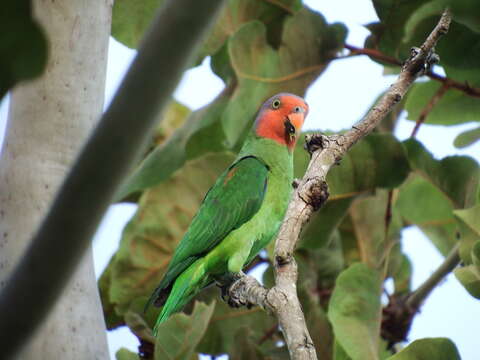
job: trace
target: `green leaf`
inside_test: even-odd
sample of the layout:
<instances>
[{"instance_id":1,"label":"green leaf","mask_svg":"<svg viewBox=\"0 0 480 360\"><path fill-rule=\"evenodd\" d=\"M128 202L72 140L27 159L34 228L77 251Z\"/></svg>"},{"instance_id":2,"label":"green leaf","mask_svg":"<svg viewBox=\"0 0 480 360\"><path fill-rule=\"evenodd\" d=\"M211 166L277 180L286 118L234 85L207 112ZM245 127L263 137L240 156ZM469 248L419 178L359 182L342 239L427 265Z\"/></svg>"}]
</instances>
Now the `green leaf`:
<instances>
[{"instance_id":1,"label":"green leaf","mask_svg":"<svg viewBox=\"0 0 480 360\"><path fill-rule=\"evenodd\" d=\"M478 267L471 265L454 269L454 274L457 279L474 298L480 299L480 273Z\"/></svg>"},{"instance_id":2,"label":"green leaf","mask_svg":"<svg viewBox=\"0 0 480 360\"><path fill-rule=\"evenodd\" d=\"M233 34L244 24L254 20L259 20L267 26L268 30L268 40L273 45L281 32L281 25L287 15L293 14L302 8L301 0L284 0L276 2L271 2L252 0L228 0L217 22L203 45L199 58L217 53L228 40L231 35Z\"/></svg>"},{"instance_id":3,"label":"green leaf","mask_svg":"<svg viewBox=\"0 0 480 360\"><path fill-rule=\"evenodd\" d=\"M32 6L30 1L7 1L2 4L2 10L0 13L0 31L2 39L0 43L0 99L18 82L36 77L41 75L47 64L47 57L48 51L47 40L43 30L36 20L32 18Z\"/></svg>"},{"instance_id":4,"label":"green leaf","mask_svg":"<svg viewBox=\"0 0 480 360\"><path fill-rule=\"evenodd\" d=\"M357 263L342 272L337 279L335 288L330 301L328 316L333 327L334 333L338 342L352 360L372 360L379 359L379 335L381 316L381 308L380 297L382 286L382 280L380 275L377 271L370 268L364 264Z\"/></svg>"},{"instance_id":5,"label":"green leaf","mask_svg":"<svg viewBox=\"0 0 480 360\"><path fill-rule=\"evenodd\" d=\"M159 124L155 130L151 147L151 151L157 146L161 145L168 139L172 136L175 131L183 125L186 119L192 111L188 107L178 102L179 101L172 100L164 114L162 114L161 119L157 121Z\"/></svg>"},{"instance_id":6,"label":"green leaf","mask_svg":"<svg viewBox=\"0 0 480 360\"><path fill-rule=\"evenodd\" d=\"M335 341L334 346L333 360L351 360L351 359L340 344L339 345L338 341Z\"/></svg>"},{"instance_id":7,"label":"green leaf","mask_svg":"<svg viewBox=\"0 0 480 360\"><path fill-rule=\"evenodd\" d=\"M454 146L458 148L463 148L471 145L479 140L480 140L480 127L477 128L469 130L463 132L458 135L457 136L454 141Z\"/></svg>"},{"instance_id":8,"label":"green leaf","mask_svg":"<svg viewBox=\"0 0 480 360\"><path fill-rule=\"evenodd\" d=\"M464 222L479 236L480 236L480 204L478 204L473 207L468 209L460 210L456 210L455 209L454 214L458 217Z\"/></svg>"},{"instance_id":9,"label":"green leaf","mask_svg":"<svg viewBox=\"0 0 480 360\"><path fill-rule=\"evenodd\" d=\"M469 96L455 89L449 89L445 94L435 105L428 115L426 119L425 123L429 124L446 125L453 125L467 122L480 121L480 100ZM427 104L437 91L443 85L439 82L431 80L430 81L414 84L411 89L407 98L405 108L408 113L407 120L417 121L422 111Z\"/></svg>"},{"instance_id":10,"label":"green leaf","mask_svg":"<svg viewBox=\"0 0 480 360\"><path fill-rule=\"evenodd\" d=\"M396 209L408 223L416 224L430 239L442 254L446 255L452 247L460 238L460 254L463 261L467 264L471 263L470 254L471 246L479 238L477 234L457 219L454 215L453 210L473 207L479 200L478 192L480 175L478 163L471 158L463 156L451 156L437 161L418 141L412 139L404 142L411 167L415 174L401 187L396 205Z\"/></svg>"},{"instance_id":11,"label":"green leaf","mask_svg":"<svg viewBox=\"0 0 480 360\"><path fill-rule=\"evenodd\" d=\"M372 34L366 41L366 47L376 48L385 53L400 59L405 59L407 54L399 54L399 44L401 44L404 36L404 30L405 24L412 14L424 3L429 0L406 1L390 0L373 0L373 4L376 12L381 22L367 25Z\"/></svg>"},{"instance_id":12,"label":"green leaf","mask_svg":"<svg viewBox=\"0 0 480 360\"><path fill-rule=\"evenodd\" d=\"M429 181L416 174L410 177L400 188L397 200L395 203L394 212L400 214L405 221L409 224L415 224L424 232L443 255L447 255L452 247L456 244L458 227L455 219L453 215L453 205L449 198L439 189Z\"/></svg>"},{"instance_id":13,"label":"green leaf","mask_svg":"<svg viewBox=\"0 0 480 360\"><path fill-rule=\"evenodd\" d=\"M455 344L450 340L446 338L426 338L424 339L416 340L396 354L387 359L390 360L425 360L429 359L442 360L459 360L461 359Z\"/></svg>"},{"instance_id":14,"label":"green leaf","mask_svg":"<svg viewBox=\"0 0 480 360\"><path fill-rule=\"evenodd\" d=\"M454 273L459 281L474 298L480 299L480 241L478 241L471 247L471 257L473 264L467 266L454 269Z\"/></svg>"},{"instance_id":15,"label":"green leaf","mask_svg":"<svg viewBox=\"0 0 480 360\"><path fill-rule=\"evenodd\" d=\"M350 265L362 261L360 251L358 245L358 241L356 236L355 231L354 225L350 216L346 216L341 223L338 228L338 232L341 239L342 247L345 264ZM386 203L385 208L386 210Z\"/></svg>"},{"instance_id":16,"label":"green leaf","mask_svg":"<svg viewBox=\"0 0 480 360\"><path fill-rule=\"evenodd\" d=\"M330 240L332 235L345 216L354 198L352 195L351 197L341 198L335 200L329 199L325 205L315 214L314 214L302 233L299 248L305 248L310 249L319 248L326 245Z\"/></svg>"},{"instance_id":17,"label":"green leaf","mask_svg":"<svg viewBox=\"0 0 480 360\"><path fill-rule=\"evenodd\" d=\"M411 291L412 269L412 265L409 259L406 255L402 255L401 260L399 267L396 272L392 274L394 282L394 295L402 296L407 294Z\"/></svg>"},{"instance_id":18,"label":"green leaf","mask_svg":"<svg viewBox=\"0 0 480 360\"><path fill-rule=\"evenodd\" d=\"M141 315L132 311L128 311L124 316L126 324L135 336L139 339L145 340L151 343L155 343L155 337L153 336L151 327L148 326L147 322L143 319Z\"/></svg>"},{"instance_id":19,"label":"green leaf","mask_svg":"<svg viewBox=\"0 0 480 360\"><path fill-rule=\"evenodd\" d=\"M480 10L480 5L478 1L474 0L443 0L446 1L451 10L456 21L461 23L469 27L470 29L480 33L480 18L478 14Z\"/></svg>"},{"instance_id":20,"label":"green leaf","mask_svg":"<svg viewBox=\"0 0 480 360\"><path fill-rule=\"evenodd\" d=\"M396 204L396 208L409 223L420 225L438 224L442 222L447 223L452 223L452 213L453 207L451 202L445 194L432 183L420 176L416 175L412 175L401 187Z\"/></svg>"},{"instance_id":21,"label":"green leaf","mask_svg":"<svg viewBox=\"0 0 480 360\"><path fill-rule=\"evenodd\" d=\"M203 303L196 302L192 315L187 315L183 313L178 313L172 316L166 321L159 326L155 346L154 358L157 360L169 359L176 360L190 359L194 353L195 348L202 338L206 330L215 308L215 301L208 306Z\"/></svg>"},{"instance_id":22,"label":"green leaf","mask_svg":"<svg viewBox=\"0 0 480 360\"><path fill-rule=\"evenodd\" d=\"M112 13L112 28L111 32L113 37L118 41L131 48L137 48L143 35L150 25L153 20L157 10L163 2L163 0L145 0L141 1L131 0L119 0L114 2Z\"/></svg>"},{"instance_id":23,"label":"green leaf","mask_svg":"<svg viewBox=\"0 0 480 360\"><path fill-rule=\"evenodd\" d=\"M480 237L475 232L461 222L454 215L454 205L452 200L447 197L445 193L429 181L416 174L412 176L401 186L394 210L409 224L414 224L418 226L445 257L460 238L460 254L463 261L468 264L471 262L470 256L471 246ZM445 178L442 185L446 184Z\"/></svg>"},{"instance_id":24,"label":"green leaf","mask_svg":"<svg viewBox=\"0 0 480 360\"><path fill-rule=\"evenodd\" d=\"M472 255L473 263L479 270L480 272L480 241L477 241L472 248Z\"/></svg>"},{"instance_id":25,"label":"green leaf","mask_svg":"<svg viewBox=\"0 0 480 360\"><path fill-rule=\"evenodd\" d=\"M115 353L116 360L139 360L139 355L136 353L132 352L129 350L125 348L121 348Z\"/></svg>"},{"instance_id":26,"label":"green leaf","mask_svg":"<svg viewBox=\"0 0 480 360\"><path fill-rule=\"evenodd\" d=\"M261 360L265 359L258 345L253 340L251 336L251 330L247 327L243 326L235 333L235 341L232 348L229 352L229 359L234 360Z\"/></svg>"},{"instance_id":27,"label":"green leaf","mask_svg":"<svg viewBox=\"0 0 480 360\"><path fill-rule=\"evenodd\" d=\"M111 277L114 259L115 259L115 255L113 255L108 265L105 269L98 281L98 283L101 301L105 320L107 329L110 330L114 329L125 324L123 316L118 315L115 309L116 307L114 303L112 303L109 292L110 287L112 278Z\"/></svg>"},{"instance_id":28,"label":"green leaf","mask_svg":"<svg viewBox=\"0 0 480 360\"><path fill-rule=\"evenodd\" d=\"M305 292L306 300L310 303L314 302L308 295L319 293L325 290L332 290L336 279L338 275L345 267L341 245L341 240L336 231L329 243L322 247L314 249L297 249L296 256L299 272L298 288Z\"/></svg>"},{"instance_id":29,"label":"green leaf","mask_svg":"<svg viewBox=\"0 0 480 360\"><path fill-rule=\"evenodd\" d=\"M111 261L100 280L102 299L109 305L109 314L112 314L112 306L116 315L122 316L130 307L133 301L142 296L148 296L160 281L178 242L182 237L208 189L214 182L218 176L233 160L233 155L225 153L216 153L207 155L187 163L184 167L163 183L143 193L139 201L139 206L137 212L124 229L119 249Z\"/></svg>"},{"instance_id":30,"label":"green leaf","mask_svg":"<svg viewBox=\"0 0 480 360\"><path fill-rule=\"evenodd\" d=\"M166 113L162 115L163 119L160 124L171 119L172 126L164 125L160 125L159 129L169 136L166 141L162 141L155 149L149 149L149 153L121 187L116 196L116 200L123 200L140 191L158 184L170 177L172 173L183 165L187 159L185 147L192 133L210 125L212 121L212 117L201 117L206 109L199 110L191 113L179 103L173 101L170 105ZM221 99L211 104L209 108L217 108L217 103L221 108L222 104ZM174 131L172 128L176 124L182 124L182 126ZM213 117L216 113L212 111Z\"/></svg>"},{"instance_id":31,"label":"green leaf","mask_svg":"<svg viewBox=\"0 0 480 360\"><path fill-rule=\"evenodd\" d=\"M391 252L391 245L396 243L400 238L400 231L403 225L399 214L393 212L387 234L385 227L385 217L388 200L388 192L385 190L377 190L376 195L357 199L352 205L349 210L350 219L353 227L361 258L363 262L373 268L381 269L388 254L390 257L388 274L396 270L394 267L399 265L400 259L394 259L401 255L397 252Z\"/></svg>"},{"instance_id":32,"label":"green leaf","mask_svg":"<svg viewBox=\"0 0 480 360\"><path fill-rule=\"evenodd\" d=\"M392 134L372 134L365 138L351 149L341 161L340 166L334 167L329 173L327 177L331 199L337 197L342 197L372 190L376 188L382 188L391 189L400 185L406 178L410 170L406 155L400 143L396 140Z\"/></svg>"},{"instance_id":33,"label":"green leaf","mask_svg":"<svg viewBox=\"0 0 480 360\"><path fill-rule=\"evenodd\" d=\"M473 206L478 200L477 190L480 182L480 172L478 163L472 158L465 156L452 156L446 157L441 160L435 160L431 154L427 151L421 143L413 139L411 139L404 142L411 168L417 173L433 184L449 198L455 208L464 208Z\"/></svg>"}]
</instances>

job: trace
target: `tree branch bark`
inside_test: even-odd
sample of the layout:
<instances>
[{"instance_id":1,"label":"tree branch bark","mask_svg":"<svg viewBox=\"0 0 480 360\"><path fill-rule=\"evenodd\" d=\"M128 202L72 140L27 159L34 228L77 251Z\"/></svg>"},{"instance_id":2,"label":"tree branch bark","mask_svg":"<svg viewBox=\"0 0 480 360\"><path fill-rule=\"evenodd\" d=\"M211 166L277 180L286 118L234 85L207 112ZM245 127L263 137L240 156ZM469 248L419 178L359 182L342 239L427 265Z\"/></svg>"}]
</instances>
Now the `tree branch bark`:
<instances>
[{"instance_id":1,"label":"tree branch bark","mask_svg":"<svg viewBox=\"0 0 480 360\"><path fill-rule=\"evenodd\" d=\"M420 127L425 121L428 116L433 109L436 104L440 101L445 94L449 88L448 83L444 82L431 98L422 110L419 117L416 122L411 134L410 137L414 138L416 135Z\"/></svg>"},{"instance_id":2,"label":"tree branch bark","mask_svg":"<svg viewBox=\"0 0 480 360\"><path fill-rule=\"evenodd\" d=\"M313 135L306 138L307 148L311 155L311 160L304 176L295 190L275 244L275 286L268 290L250 277L244 276L234 282L229 289L229 295L240 304L257 304L277 317L292 359L317 359L315 347L309 334L296 290L297 274L297 266L293 253L300 237L300 233L314 211L318 210L325 202L328 196L326 177L328 172L356 142L370 133L404 96L408 89L418 76L425 74L436 57L433 54L433 48L441 36L447 32L452 18L446 9L436 26L420 48L412 48L411 56L404 64L397 80L364 118L350 130L342 134L329 136Z\"/></svg>"},{"instance_id":3,"label":"tree branch bark","mask_svg":"<svg viewBox=\"0 0 480 360\"><path fill-rule=\"evenodd\" d=\"M190 59L208 27L214 20L222 4L223 0L170 0L163 5L153 25L142 44L136 58L116 95L62 186L50 210L20 262L13 272L0 296L0 326L2 357L13 356L46 316L59 296L89 245L96 228L119 186L142 152L145 143L156 124L158 113L165 108Z\"/></svg>"},{"instance_id":4,"label":"tree branch bark","mask_svg":"<svg viewBox=\"0 0 480 360\"><path fill-rule=\"evenodd\" d=\"M406 301L407 307L411 308L415 312L417 312L425 299L428 297L431 292L447 275L451 273L460 262L459 247L458 242L451 250L440 266L425 280L425 282L409 295Z\"/></svg>"}]
</instances>

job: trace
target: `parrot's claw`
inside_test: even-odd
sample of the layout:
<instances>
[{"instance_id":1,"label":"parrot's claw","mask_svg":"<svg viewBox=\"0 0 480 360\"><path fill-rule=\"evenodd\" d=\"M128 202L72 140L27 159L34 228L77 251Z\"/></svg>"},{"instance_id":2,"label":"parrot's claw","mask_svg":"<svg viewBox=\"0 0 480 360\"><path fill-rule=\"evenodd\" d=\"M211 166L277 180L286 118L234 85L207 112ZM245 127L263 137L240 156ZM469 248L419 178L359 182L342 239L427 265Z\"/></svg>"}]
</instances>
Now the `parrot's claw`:
<instances>
[{"instance_id":1,"label":"parrot's claw","mask_svg":"<svg viewBox=\"0 0 480 360\"><path fill-rule=\"evenodd\" d=\"M254 305L249 302L247 302L241 299L240 297L236 296L236 292L232 291L231 291L233 286L234 287L237 282L233 283L229 290L229 297L227 303L230 307L237 308L239 308L245 306L249 309Z\"/></svg>"},{"instance_id":2,"label":"parrot's claw","mask_svg":"<svg viewBox=\"0 0 480 360\"><path fill-rule=\"evenodd\" d=\"M242 286L242 278L246 275L242 272L240 273L230 273L219 281L217 281L217 285L221 291L221 296L222 300L226 302L230 307L237 308L245 306L249 309L255 305L251 303L240 298L235 290L237 287Z\"/></svg>"},{"instance_id":3,"label":"parrot's claw","mask_svg":"<svg viewBox=\"0 0 480 360\"><path fill-rule=\"evenodd\" d=\"M241 278L241 274L229 273L226 274L216 279L216 284L220 289L221 293L221 297L224 302L228 303L229 299L229 292L231 285Z\"/></svg>"},{"instance_id":4,"label":"parrot's claw","mask_svg":"<svg viewBox=\"0 0 480 360\"><path fill-rule=\"evenodd\" d=\"M220 288L221 293L221 297L224 302L227 302L228 298L228 286L224 285L223 286L219 284L218 283L218 287Z\"/></svg>"}]
</instances>

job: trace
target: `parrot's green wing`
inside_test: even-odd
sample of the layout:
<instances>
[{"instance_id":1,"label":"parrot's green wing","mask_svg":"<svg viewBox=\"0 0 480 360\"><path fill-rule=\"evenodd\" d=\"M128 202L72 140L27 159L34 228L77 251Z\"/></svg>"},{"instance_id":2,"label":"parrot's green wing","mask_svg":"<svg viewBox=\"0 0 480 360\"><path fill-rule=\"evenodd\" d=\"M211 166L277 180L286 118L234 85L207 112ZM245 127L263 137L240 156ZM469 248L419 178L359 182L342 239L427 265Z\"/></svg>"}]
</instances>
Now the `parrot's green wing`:
<instances>
[{"instance_id":1,"label":"parrot's green wing","mask_svg":"<svg viewBox=\"0 0 480 360\"><path fill-rule=\"evenodd\" d=\"M148 302L147 306L154 301L157 306L163 305L171 289L172 284L177 277L196 260L206 254L232 231L251 219L259 209L263 201L267 185L268 166L261 160L253 156L248 156L240 159L231 166L218 178L216 182L206 195L197 213L193 219L186 233L177 247L164 277Z\"/></svg>"}]
</instances>

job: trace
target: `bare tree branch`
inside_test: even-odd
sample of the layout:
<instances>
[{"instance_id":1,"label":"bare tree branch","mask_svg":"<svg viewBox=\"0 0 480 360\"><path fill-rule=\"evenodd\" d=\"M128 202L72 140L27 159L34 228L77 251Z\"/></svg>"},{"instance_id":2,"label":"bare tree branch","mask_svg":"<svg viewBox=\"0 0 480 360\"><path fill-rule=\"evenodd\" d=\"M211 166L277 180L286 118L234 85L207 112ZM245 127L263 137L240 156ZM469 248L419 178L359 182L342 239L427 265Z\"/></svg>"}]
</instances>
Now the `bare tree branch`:
<instances>
[{"instance_id":1,"label":"bare tree branch","mask_svg":"<svg viewBox=\"0 0 480 360\"><path fill-rule=\"evenodd\" d=\"M342 59L347 58L358 55L366 55L389 64L398 66L402 65L401 61L378 50L374 49L357 47L349 44L346 44L343 46L351 52L348 55L342 56L334 59ZM460 82L450 78L435 73L430 69L425 75L432 79L440 82L443 84L448 85L448 88L453 88L463 92L471 97L480 98L480 88L474 87L465 82L465 83Z\"/></svg>"},{"instance_id":2,"label":"bare tree branch","mask_svg":"<svg viewBox=\"0 0 480 360\"><path fill-rule=\"evenodd\" d=\"M15 353L37 327L52 307L90 243L96 228L119 186L141 153L146 142L158 119L158 113L165 108L190 59L208 27L214 20L222 4L223 0L170 0L163 5L153 25L142 44L138 54L108 110L104 115L63 185L53 205L18 266L13 272L8 283L0 295L0 331L2 343L2 358L8 358Z\"/></svg>"},{"instance_id":3,"label":"bare tree branch","mask_svg":"<svg viewBox=\"0 0 480 360\"><path fill-rule=\"evenodd\" d=\"M319 209L326 201L328 194L325 180L328 172L356 142L370 133L404 96L410 86L418 76L425 74L434 60L433 49L439 38L448 31L451 18L449 11L445 10L437 25L420 48L413 48L411 56L404 64L397 80L369 112L362 121L343 134L329 136L311 135L306 139L311 158L307 171L295 190L275 245L275 286L268 290L251 277L243 276L232 284L229 290L230 297L238 304L257 304L273 314L277 317L292 359L317 359L315 347L309 334L296 290L297 274L297 266L293 253L304 225L308 222L313 212Z\"/></svg>"},{"instance_id":4,"label":"bare tree branch","mask_svg":"<svg viewBox=\"0 0 480 360\"><path fill-rule=\"evenodd\" d=\"M425 299L426 299L434 288L460 263L459 246L458 242L451 250L440 266L431 274L427 280L414 291L409 295L406 301L406 305L410 308L415 312L417 312Z\"/></svg>"},{"instance_id":5,"label":"bare tree branch","mask_svg":"<svg viewBox=\"0 0 480 360\"><path fill-rule=\"evenodd\" d=\"M425 121L428 116L438 102L445 94L450 87L448 82L444 82L434 94L429 101L422 110L419 117L416 122L411 134L410 137L415 137L420 127Z\"/></svg>"},{"instance_id":6,"label":"bare tree branch","mask_svg":"<svg viewBox=\"0 0 480 360\"><path fill-rule=\"evenodd\" d=\"M387 55L376 49L366 48L362 48L348 44L346 44L343 46L351 52L345 56L349 57L357 55L366 55L389 64L394 65L400 66L403 64L399 60L394 57Z\"/></svg>"}]
</instances>

